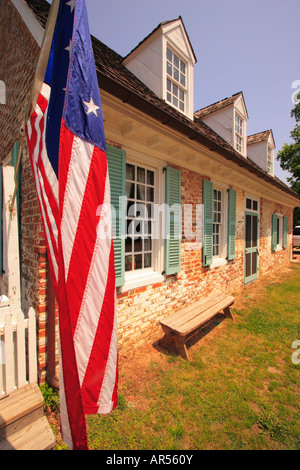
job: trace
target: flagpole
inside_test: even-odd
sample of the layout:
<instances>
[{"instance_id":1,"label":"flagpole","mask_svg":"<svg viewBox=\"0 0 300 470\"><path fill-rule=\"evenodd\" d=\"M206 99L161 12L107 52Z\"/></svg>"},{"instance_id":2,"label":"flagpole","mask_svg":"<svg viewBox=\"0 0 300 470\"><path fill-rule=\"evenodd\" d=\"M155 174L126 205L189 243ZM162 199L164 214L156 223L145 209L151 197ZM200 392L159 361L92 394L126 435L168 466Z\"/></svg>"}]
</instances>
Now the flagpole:
<instances>
[{"instance_id":1,"label":"flagpole","mask_svg":"<svg viewBox=\"0 0 300 470\"><path fill-rule=\"evenodd\" d=\"M25 131L27 122L34 110L44 79L52 43L53 36L58 12L60 0L53 0L47 21L39 56L36 67L35 74L24 116L24 122L21 126L20 132L21 136L19 144L19 148L14 177L15 185L14 191L10 207L10 212L12 213L18 187L17 177L25 138Z\"/></svg>"}]
</instances>

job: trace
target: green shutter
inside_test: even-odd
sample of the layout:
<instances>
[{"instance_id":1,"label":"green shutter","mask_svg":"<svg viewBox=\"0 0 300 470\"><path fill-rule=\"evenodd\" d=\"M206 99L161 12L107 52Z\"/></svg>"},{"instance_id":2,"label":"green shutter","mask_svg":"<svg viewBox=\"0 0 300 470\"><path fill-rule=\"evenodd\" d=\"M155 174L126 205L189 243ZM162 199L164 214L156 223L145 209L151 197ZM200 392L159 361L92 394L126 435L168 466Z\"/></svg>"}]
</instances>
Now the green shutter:
<instances>
[{"instance_id":1,"label":"green shutter","mask_svg":"<svg viewBox=\"0 0 300 470\"><path fill-rule=\"evenodd\" d=\"M285 249L287 246L287 237L288 223L288 219L285 215L283 218L283 248Z\"/></svg>"},{"instance_id":2,"label":"green shutter","mask_svg":"<svg viewBox=\"0 0 300 470\"><path fill-rule=\"evenodd\" d=\"M204 208L203 221L203 266L208 266L212 264L213 258L213 183L208 180L203 180L203 202Z\"/></svg>"},{"instance_id":3,"label":"green shutter","mask_svg":"<svg viewBox=\"0 0 300 470\"><path fill-rule=\"evenodd\" d=\"M165 236L166 240L165 249L165 274L168 275L177 273L180 271L181 263L181 172L178 170L170 167L166 167L166 231Z\"/></svg>"},{"instance_id":4,"label":"green shutter","mask_svg":"<svg viewBox=\"0 0 300 470\"><path fill-rule=\"evenodd\" d=\"M2 275L3 271L3 178L2 165L0 168L0 220L1 224L0 237L0 275Z\"/></svg>"},{"instance_id":5,"label":"green shutter","mask_svg":"<svg viewBox=\"0 0 300 470\"><path fill-rule=\"evenodd\" d=\"M232 189L229 189L228 192L228 248L228 252L227 256L228 260L232 260L235 258L236 240L236 191Z\"/></svg>"},{"instance_id":6,"label":"green shutter","mask_svg":"<svg viewBox=\"0 0 300 470\"><path fill-rule=\"evenodd\" d=\"M276 214L272 214L272 250L273 252L276 251L277 247L277 216Z\"/></svg>"},{"instance_id":7,"label":"green shutter","mask_svg":"<svg viewBox=\"0 0 300 470\"><path fill-rule=\"evenodd\" d=\"M126 157L125 151L107 145L107 157L111 197L111 204L114 208L114 212L112 214L112 220L113 238L115 262L116 287L123 285L125 278L125 241L124 234L125 220L121 201L124 199L119 199L125 196Z\"/></svg>"}]
</instances>

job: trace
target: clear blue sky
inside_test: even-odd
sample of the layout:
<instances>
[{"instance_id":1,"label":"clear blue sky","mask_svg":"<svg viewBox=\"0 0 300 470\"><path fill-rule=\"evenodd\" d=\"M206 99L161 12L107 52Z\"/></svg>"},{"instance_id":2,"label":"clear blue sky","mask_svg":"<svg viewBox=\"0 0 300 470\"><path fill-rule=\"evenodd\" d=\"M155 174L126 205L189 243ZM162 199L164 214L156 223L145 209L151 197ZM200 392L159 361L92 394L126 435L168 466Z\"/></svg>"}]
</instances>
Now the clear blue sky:
<instances>
[{"instance_id":1,"label":"clear blue sky","mask_svg":"<svg viewBox=\"0 0 300 470\"><path fill-rule=\"evenodd\" d=\"M300 56L299 52L300 36L299 20L300 16L300 0L295 0L86 0L91 33L111 48L123 56L129 52L162 21L173 19L181 15L198 61L194 70L194 110L199 109L243 90L249 116L248 125L248 135L269 129L273 130L277 152L283 144L290 141L290 132L296 123L290 115L293 105L291 97L293 92L292 83L300 78ZM284 181L286 174L280 169L279 162L275 162L275 174Z\"/></svg>"}]
</instances>

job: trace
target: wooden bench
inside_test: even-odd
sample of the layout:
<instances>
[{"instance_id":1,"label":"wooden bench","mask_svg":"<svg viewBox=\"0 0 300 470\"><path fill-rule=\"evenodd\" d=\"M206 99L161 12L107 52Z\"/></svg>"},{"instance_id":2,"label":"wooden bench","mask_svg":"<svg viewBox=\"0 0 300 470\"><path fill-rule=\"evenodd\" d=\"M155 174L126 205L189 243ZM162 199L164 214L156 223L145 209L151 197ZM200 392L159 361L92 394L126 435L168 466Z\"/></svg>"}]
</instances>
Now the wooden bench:
<instances>
[{"instance_id":1,"label":"wooden bench","mask_svg":"<svg viewBox=\"0 0 300 470\"><path fill-rule=\"evenodd\" d=\"M234 318L230 310L230 306L234 303L235 299L234 297L225 295L224 294L214 293L203 299L185 307L172 314L160 322L164 332L165 336L159 341L159 345L166 349L173 341L179 355L185 359L189 360L187 348L185 343L216 315L221 312L234 320Z\"/></svg>"}]
</instances>

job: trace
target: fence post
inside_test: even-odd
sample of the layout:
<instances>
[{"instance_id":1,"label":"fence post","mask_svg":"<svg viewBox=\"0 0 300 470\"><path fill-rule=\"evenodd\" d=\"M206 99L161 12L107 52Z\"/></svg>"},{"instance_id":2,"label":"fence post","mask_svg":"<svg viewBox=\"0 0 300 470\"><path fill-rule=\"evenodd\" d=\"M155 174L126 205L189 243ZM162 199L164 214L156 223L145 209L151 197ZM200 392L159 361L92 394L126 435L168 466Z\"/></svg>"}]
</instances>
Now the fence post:
<instances>
[{"instance_id":1,"label":"fence post","mask_svg":"<svg viewBox=\"0 0 300 470\"><path fill-rule=\"evenodd\" d=\"M4 334L5 356L5 389L6 393L11 393L14 389L14 381L15 383L14 374L15 370L14 357L13 331L12 318L12 314L7 314L5 318L4 329Z\"/></svg>"},{"instance_id":2,"label":"fence post","mask_svg":"<svg viewBox=\"0 0 300 470\"><path fill-rule=\"evenodd\" d=\"M23 387L26 383L26 361L25 338L25 328L23 311L19 310L17 318L16 330L17 352L17 358L16 362L17 372L17 388Z\"/></svg>"},{"instance_id":3,"label":"fence post","mask_svg":"<svg viewBox=\"0 0 300 470\"><path fill-rule=\"evenodd\" d=\"M36 315L34 310L31 306L28 312L28 366L29 370L28 375L28 382L33 383L37 382L37 350L36 327Z\"/></svg>"}]
</instances>

